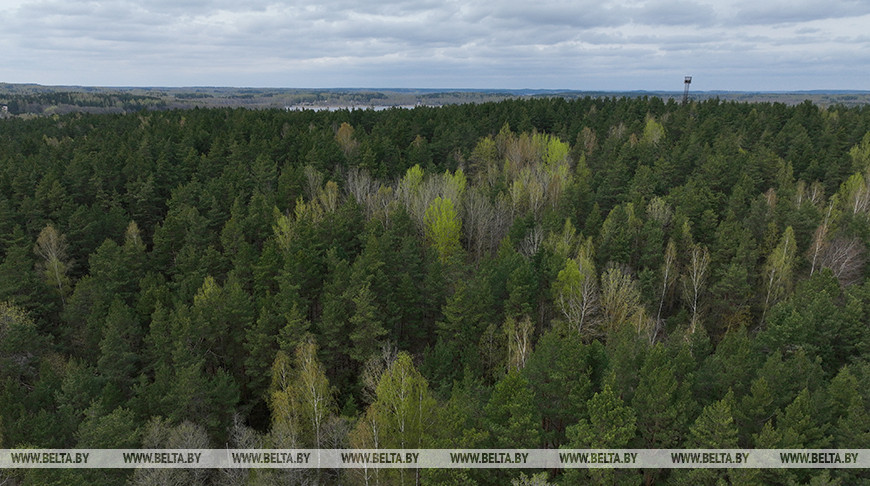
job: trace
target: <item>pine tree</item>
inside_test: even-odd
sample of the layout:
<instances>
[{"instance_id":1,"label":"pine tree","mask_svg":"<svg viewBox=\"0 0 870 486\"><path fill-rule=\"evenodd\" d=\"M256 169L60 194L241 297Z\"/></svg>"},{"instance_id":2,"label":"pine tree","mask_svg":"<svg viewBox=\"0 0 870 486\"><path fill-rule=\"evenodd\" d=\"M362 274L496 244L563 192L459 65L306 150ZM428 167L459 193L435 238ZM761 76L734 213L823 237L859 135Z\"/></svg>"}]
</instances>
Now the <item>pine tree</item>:
<instances>
[{"instance_id":1,"label":"pine tree","mask_svg":"<svg viewBox=\"0 0 870 486\"><path fill-rule=\"evenodd\" d=\"M578 423L567 428L567 444L562 448L583 449L616 449L629 447L637 433L637 420L634 410L625 404L609 385L605 385L601 391L594 394L586 403L588 419L582 417ZM640 484L641 476L634 471L624 470L591 469L587 470L570 469L565 472L564 484L586 483L591 484Z\"/></svg>"},{"instance_id":2,"label":"pine tree","mask_svg":"<svg viewBox=\"0 0 870 486\"><path fill-rule=\"evenodd\" d=\"M695 405L690 392L690 382L678 380L676 363L662 344L653 345L640 370L638 386L632 401L633 408L637 414L638 428L645 444L649 447L666 448L673 447L681 443L687 431L689 417L691 417Z\"/></svg>"},{"instance_id":3,"label":"pine tree","mask_svg":"<svg viewBox=\"0 0 870 486\"><path fill-rule=\"evenodd\" d=\"M729 391L723 399L713 403L704 408L689 430L689 436L686 441L686 446L690 448L703 449L738 449L738 433L737 426L733 418L733 411L735 407L735 398L733 392ZM695 485L702 484L714 485L729 481L733 484L754 484L760 480L757 470L744 469L719 470L715 469L680 469L672 472L672 477L675 484Z\"/></svg>"},{"instance_id":4,"label":"pine tree","mask_svg":"<svg viewBox=\"0 0 870 486\"><path fill-rule=\"evenodd\" d=\"M32 247L32 241L27 238L20 226L15 226L12 232L4 237L6 249L3 260L0 264L0 301L8 301L25 309L35 311L36 315L50 315L52 309L56 307L55 299L46 299L50 294L51 287L40 277L35 269L34 254ZM57 330L63 338L63 342L67 343L72 338Z\"/></svg>"},{"instance_id":5,"label":"pine tree","mask_svg":"<svg viewBox=\"0 0 870 486\"><path fill-rule=\"evenodd\" d=\"M565 441L565 428L586 414L586 403L592 395L597 379L601 372L604 350L599 342L595 342L590 345L583 344L580 336L574 333L564 335L552 330L543 335L536 345L523 370L523 375L528 379L529 385L533 391L541 413L544 432L543 436L548 446L557 447Z\"/></svg>"},{"instance_id":6,"label":"pine tree","mask_svg":"<svg viewBox=\"0 0 870 486\"><path fill-rule=\"evenodd\" d=\"M375 353L379 347L382 339L387 333L383 326L376 308L373 302L373 295L370 288L370 282L365 282L352 297L353 307L353 315L349 318L350 330L350 337L351 346L348 352L350 358L362 363Z\"/></svg>"},{"instance_id":7,"label":"pine tree","mask_svg":"<svg viewBox=\"0 0 870 486\"><path fill-rule=\"evenodd\" d=\"M103 400L105 408L112 409L123 404L129 396L133 381L139 370L140 360L138 352L141 348L140 344L142 337L140 325L136 320L131 309L124 303L116 299L111 306L106 321L104 334L99 346L100 352L97 364L97 370L106 383L104 390Z\"/></svg>"},{"instance_id":8,"label":"pine tree","mask_svg":"<svg viewBox=\"0 0 870 486\"><path fill-rule=\"evenodd\" d=\"M528 381L517 371L512 370L496 384L489 401L484 408L485 421L490 434L489 443L492 448L538 448L541 442L540 413L535 404L534 395L529 387Z\"/></svg>"}]
</instances>

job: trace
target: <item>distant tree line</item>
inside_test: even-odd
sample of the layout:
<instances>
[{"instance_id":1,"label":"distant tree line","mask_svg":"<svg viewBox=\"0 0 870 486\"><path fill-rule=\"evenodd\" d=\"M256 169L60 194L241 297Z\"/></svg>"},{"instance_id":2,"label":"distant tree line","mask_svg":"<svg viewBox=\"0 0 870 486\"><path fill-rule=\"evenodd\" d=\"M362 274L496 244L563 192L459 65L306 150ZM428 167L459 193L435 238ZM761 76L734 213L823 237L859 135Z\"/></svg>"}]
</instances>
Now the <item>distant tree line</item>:
<instances>
[{"instance_id":1,"label":"distant tree line","mask_svg":"<svg viewBox=\"0 0 870 486\"><path fill-rule=\"evenodd\" d=\"M100 93L55 91L51 92L9 96L0 95L0 103L8 106L8 113L16 115L32 113L41 114L47 111L58 112L76 112L91 108L114 110L118 112L130 112L148 109L162 108L166 106L166 101L158 97L118 92L109 94Z\"/></svg>"}]
</instances>

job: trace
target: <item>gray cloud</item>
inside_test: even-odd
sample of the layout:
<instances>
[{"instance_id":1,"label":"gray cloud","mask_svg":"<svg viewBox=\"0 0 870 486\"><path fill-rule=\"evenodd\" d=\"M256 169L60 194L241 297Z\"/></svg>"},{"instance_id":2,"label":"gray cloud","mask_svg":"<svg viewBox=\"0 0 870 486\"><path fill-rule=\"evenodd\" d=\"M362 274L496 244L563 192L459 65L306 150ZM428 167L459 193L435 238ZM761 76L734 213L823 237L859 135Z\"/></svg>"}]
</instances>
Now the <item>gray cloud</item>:
<instances>
[{"instance_id":1,"label":"gray cloud","mask_svg":"<svg viewBox=\"0 0 870 486\"><path fill-rule=\"evenodd\" d=\"M56 84L326 86L512 87L599 89L681 89L682 74L695 73L699 87L706 76L712 82L707 89L747 89L765 80L806 73L807 88L856 88L864 82L848 55L867 51L870 5L863 1L835 0L823 4L807 0L778 0L773 3L754 0L627 0L604 3L588 0L499 1L469 0L327 0L315 3L308 0L129 0L70 2L66 0L20 0L0 6L5 27L0 32L0 46L7 54L6 81ZM771 76L771 69L778 69L782 76Z\"/></svg>"},{"instance_id":2,"label":"gray cloud","mask_svg":"<svg viewBox=\"0 0 870 486\"><path fill-rule=\"evenodd\" d=\"M811 0L772 0L763 2L755 1L747 2L739 7L734 18L737 24L774 25L788 23L798 23L819 20L861 16L870 14L870 3L862 0L829 0L822 2Z\"/></svg>"},{"instance_id":3,"label":"gray cloud","mask_svg":"<svg viewBox=\"0 0 870 486\"><path fill-rule=\"evenodd\" d=\"M717 20L716 12L711 6L683 0L676 0L672 1L665 1L649 2L638 8L633 13L632 19L639 24L666 26L706 26L714 24Z\"/></svg>"}]
</instances>

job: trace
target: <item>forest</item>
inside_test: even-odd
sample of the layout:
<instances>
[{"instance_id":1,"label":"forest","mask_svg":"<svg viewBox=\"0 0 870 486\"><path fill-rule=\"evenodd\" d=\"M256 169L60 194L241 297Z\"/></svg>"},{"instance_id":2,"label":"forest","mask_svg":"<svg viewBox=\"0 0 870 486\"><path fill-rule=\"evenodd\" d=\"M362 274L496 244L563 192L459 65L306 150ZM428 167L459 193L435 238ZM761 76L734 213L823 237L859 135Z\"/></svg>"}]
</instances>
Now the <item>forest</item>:
<instances>
[{"instance_id":1,"label":"forest","mask_svg":"<svg viewBox=\"0 0 870 486\"><path fill-rule=\"evenodd\" d=\"M733 102L713 99L683 103L652 97L547 98L387 110L292 111L227 108L54 115L0 120L0 448L751 448L870 449L870 136L870 106ZM566 484L706 484L849 485L870 481L870 471L844 469L498 470L469 469L383 470L23 469L0 471L0 485L156 484Z\"/></svg>"},{"instance_id":2,"label":"forest","mask_svg":"<svg viewBox=\"0 0 870 486\"><path fill-rule=\"evenodd\" d=\"M372 108L377 110L392 107L439 106L541 98L560 98L564 99L622 97L658 97L665 100L682 98L682 91L643 91L621 92L531 89L401 89L324 88L320 89L282 88L185 87L124 87L56 86L33 84L0 83L0 108L7 107L0 114L0 119L10 116L25 117L59 115L74 113L107 114L133 113L145 110L185 110L197 108L302 109ZM691 94L692 98L699 101L710 99L741 102L798 104L807 100L820 106L860 107L870 104L870 91L822 91L792 92L697 91Z\"/></svg>"}]
</instances>

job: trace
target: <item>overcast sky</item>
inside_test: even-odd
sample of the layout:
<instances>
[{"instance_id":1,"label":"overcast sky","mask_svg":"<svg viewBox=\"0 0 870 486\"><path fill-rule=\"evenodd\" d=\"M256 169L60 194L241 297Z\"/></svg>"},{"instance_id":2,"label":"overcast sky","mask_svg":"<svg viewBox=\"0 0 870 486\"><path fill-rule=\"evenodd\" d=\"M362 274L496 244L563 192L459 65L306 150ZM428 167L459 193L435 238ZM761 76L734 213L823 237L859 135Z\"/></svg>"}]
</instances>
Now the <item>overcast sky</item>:
<instances>
[{"instance_id":1,"label":"overcast sky","mask_svg":"<svg viewBox=\"0 0 870 486\"><path fill-rule=\"evenodd\" d=\"M432 88L538 88L595 90L682 90L684 74L694 76L692 90L749 90L870 89L870 0L459 0L0 0L0 82L111 86L190 86Z\"/></svg>"}]
</instances>

